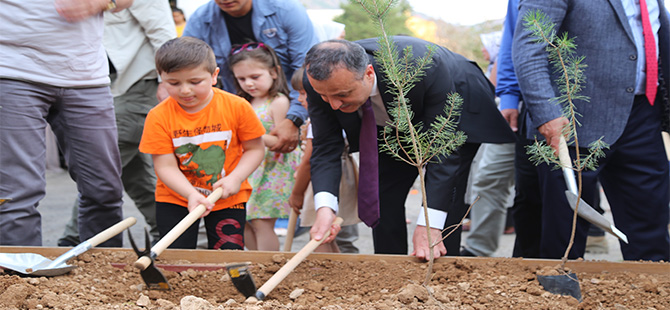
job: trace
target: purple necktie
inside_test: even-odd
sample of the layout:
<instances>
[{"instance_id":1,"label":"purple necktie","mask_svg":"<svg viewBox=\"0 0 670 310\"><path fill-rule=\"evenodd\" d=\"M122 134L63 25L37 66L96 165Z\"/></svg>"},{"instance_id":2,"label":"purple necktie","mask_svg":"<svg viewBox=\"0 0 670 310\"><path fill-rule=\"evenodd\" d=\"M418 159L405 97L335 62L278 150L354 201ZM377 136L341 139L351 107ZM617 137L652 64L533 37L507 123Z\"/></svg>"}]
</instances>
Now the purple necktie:
<instances>
[{"instance_id":1,"label":"purple necktie","mask_svg":"<svg viewBox=\"0 0 670 310\"><path fill-rule=\"evenodd\" d=\"M363 112L360 132L359 143L360 161L358 191L358 208L359 218L368 226L374 228L379 222L380 215L379 206L379 193L378 162L377 129L373 111L370 99L368 99L361 108Z\"/></svg>"}]
</instances>

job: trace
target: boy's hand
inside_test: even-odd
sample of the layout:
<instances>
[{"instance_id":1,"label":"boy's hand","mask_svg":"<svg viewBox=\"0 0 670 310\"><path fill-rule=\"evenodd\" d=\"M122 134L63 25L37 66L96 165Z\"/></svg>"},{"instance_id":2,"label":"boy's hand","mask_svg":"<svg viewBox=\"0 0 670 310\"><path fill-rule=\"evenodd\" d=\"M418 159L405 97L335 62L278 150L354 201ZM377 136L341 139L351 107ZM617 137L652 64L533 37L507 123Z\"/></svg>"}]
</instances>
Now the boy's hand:
<instances>
[{"instance_id":1,"label":"boy's hand","mask_svg":"<svg viewBox=\"0 0 670 310\"><path fill-rule=\"evenodd\" d=\"M214 206L214 203L209 202L206 198L205 196L198 192L194 192L188 196L188 208L189 212L192 212L198 205L202 204L206 207L206 211L202 214L200 218L207 216L211 211Z\"/></svg>"},{"instance_id":2,"label":"boy's hand","mask_svg":"<svg viewBox=\"0 0 670 310\"><path fill-rule=\"evenodd\" d=\"M289 202L288 200L290 206L298 215L301 214L301 210L303 206L304 198L304 194L300 194L292 193L289 198Z\"/></svg>"},{"instance_id":3,"label":"boy's hand","mask_svg":"<svg viewBox=\"0 0 670 310\"><path fill-rule=\"evenodd\" d=\"M228 175L215 183L212 188L215 189L221 187L223 191L222 194L221 199L225 199L229 197L238 193L240 189L243 180L239 180L239 179L232 175Z\"/></svg>"}]
</instances>

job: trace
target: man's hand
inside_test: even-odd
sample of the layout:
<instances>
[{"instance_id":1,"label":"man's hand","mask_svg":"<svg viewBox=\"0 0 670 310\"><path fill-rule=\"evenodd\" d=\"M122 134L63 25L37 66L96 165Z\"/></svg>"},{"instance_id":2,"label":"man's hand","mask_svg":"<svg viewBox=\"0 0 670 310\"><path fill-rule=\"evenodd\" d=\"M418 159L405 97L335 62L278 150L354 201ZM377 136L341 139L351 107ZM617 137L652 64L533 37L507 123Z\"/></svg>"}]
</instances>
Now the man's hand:
<instances>
[{"instance_id":1,"label":"man's hand","mask_svg":"<svg viewBox=\"0 0 670 310\"><path fill-rule=\"evenodd\" d=\"M417 226L414 232L412 241L414 249L411 255L424 260L429 260L430 256L430 249L427 237L426 230L426 226ZM446 255L447 251L445 247L443 242L440 241L433 249L433 255L435 259L441 256ZM434 243L442 239L441 230L433 228L430 229L431 241Z\"/></svg>"},{"instance_id":2,"label":"man's hand","mask_svg":"<svg viewBox=\"0 0 670 310\"><path fill-rule=\"evenodd\" d=\"M568 119L564 117L560 117L545 123L538 128L539 132L546 138L547 144L551 146L554 150L556 155L558 155L559 143L562 132L564 126L568 124Z\"/></svg>"},{"instance_id":3,"label":"man's hand","mask_svg":"<svg viewBox=\"0 0 670 310\"><path fill-rule=\"evenodd\" d=\"M54 4L58 13L69 22L77 22L98 14L107 9L110 0L55 0Z\"/></svg>"},{"instance_id":4,"label":"man's hand","mask_svg":"<svg viewBox=\"0 0 670 310\"><path fill-rule=\"evenodd\" d=\"M210 202L206 198L206 197L198 192L194 192L188 196L188 208L189 212L192 212L197 206L201 204L205 205L206 209L206 210L201 216L201 218L207 216L211 211L214 206L214 204Z\"/></svg>"},{"instance_id":5,"label":"man's hand","mask_svg":"<svg viewBox=\"0 0 670 310\"><path fill-rule=\"evenodd\" d=\"M518 114L519 114L517 109L504 109L500 111L505 120L506 120L513 131L516 132L518 131L518 122L517 124L518 118Z\"/></svg>"},{"instance_id":6,"label":"man's hand","mask_svg":"<svg viewBox=\"0 0 670 310\"><path fill-rule=\"evenodd\" d=\"M323 207L318 209L316 213L316 217L315 221L310 230L310 234L312 239L317 240L321 240L327 231L330 230L331 232L329 236L322 243L327 243L332 242L337 234L342 228L338 225L334 225L333 222L335 220L336 216L333 210L327 207Z\"/></svg>"},{"instance_id":7,"label":"man's hand","mask_svg":"<svg viewBox=\"0 0 670 310\"><path fill-rule=\"evenodd\" d=\"M271 130L270 134L279 138L278 142L269 150L276 152L285 153L293 151L296 147L299 141L299 130L290 119L285 119L280 122Z\"/></svg>"}]
</instances>

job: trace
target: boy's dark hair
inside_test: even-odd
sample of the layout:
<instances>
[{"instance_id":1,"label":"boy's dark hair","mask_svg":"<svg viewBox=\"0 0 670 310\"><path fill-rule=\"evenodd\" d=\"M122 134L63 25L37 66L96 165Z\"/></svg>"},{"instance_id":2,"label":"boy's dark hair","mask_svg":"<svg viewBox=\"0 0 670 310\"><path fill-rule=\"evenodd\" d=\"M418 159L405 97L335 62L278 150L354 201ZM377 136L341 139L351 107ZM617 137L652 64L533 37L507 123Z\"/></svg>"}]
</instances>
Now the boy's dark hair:
<instances>
[{"instance_id":1,"label":"boy's dark hair","mask_svg":"<svg viewBox=\"0 0 670 310\"><path fill-rule=\"evenodd\" d=\"M206 43L199 39L191 37L179 37L166 42L156 51L155 60L156 68L159 74L164 72L169 73L185 69L189 69L197 67L204 66L207 71L213 74L217 67L215 55L211 47Z\"/></svg>"},{"instance_id":2,"label":"boy's dark hair","mask_svg":"<svg viewBox=\"0 0 670 310\"><path fill-rule=\"evenodd\" d=\"M231 52L227 62L231 72L234 65L242 61L250 59L254 60L264 65L269 70L275 69L277 77L274 82L268 93L269 97L273 98L281 93L289 97L290 91L287 84L286 78L278 58L273 49L269 46L260 42L252 42L241 45L235 45L231 48ZM250 101L254 97L243 91L236 78L234 80L238 95Z\"/></svg>"},{"instance_id":3,"label":"boy's dark hair","mask_svg":"<svg viewBox=\"0 0 670 310\"><path fill-rule=\"evenodd\" d=\"M304 66L302 66L296 70L293 74L291 78L291 85L294 90L299 91L304 91L303 80L304 70Z\"/></svg>"}]
</instances>

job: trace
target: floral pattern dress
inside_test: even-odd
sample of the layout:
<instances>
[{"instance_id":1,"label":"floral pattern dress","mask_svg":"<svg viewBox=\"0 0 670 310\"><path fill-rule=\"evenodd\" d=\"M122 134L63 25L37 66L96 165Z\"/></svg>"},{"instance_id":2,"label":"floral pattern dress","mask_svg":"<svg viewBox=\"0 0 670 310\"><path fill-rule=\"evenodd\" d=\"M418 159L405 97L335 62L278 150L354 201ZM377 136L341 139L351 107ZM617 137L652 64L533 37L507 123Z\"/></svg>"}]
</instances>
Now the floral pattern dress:
<instances>
[{"instance_id":1,"label":"floral pattern dress","mask_svg":"<svg viewBox=\"0 0 670 310\"><path fill-rule=\"evenodd\" d=\"M301 152L298 147L294 151L287 153L279 153L273 152L266 148L265 156L261 164L250 176L248 180L253 188L253 192L246 206L246 220L272 218L288 218L290 211L290 207L288 203L288 199L292 191L295 181L294 174L300 161ZM263 105L254 109L266 130L266 132L270 132L274 126L270 111L270 102L269 100Z\"/></svg>"}]
</instances>

